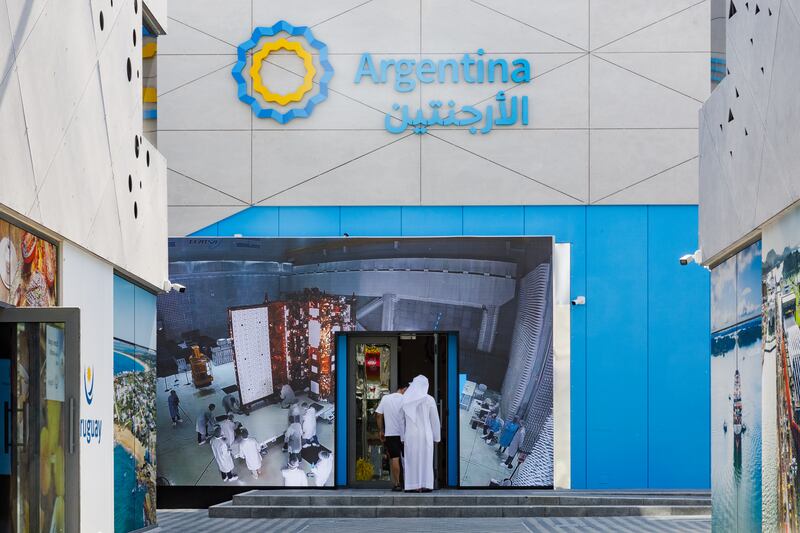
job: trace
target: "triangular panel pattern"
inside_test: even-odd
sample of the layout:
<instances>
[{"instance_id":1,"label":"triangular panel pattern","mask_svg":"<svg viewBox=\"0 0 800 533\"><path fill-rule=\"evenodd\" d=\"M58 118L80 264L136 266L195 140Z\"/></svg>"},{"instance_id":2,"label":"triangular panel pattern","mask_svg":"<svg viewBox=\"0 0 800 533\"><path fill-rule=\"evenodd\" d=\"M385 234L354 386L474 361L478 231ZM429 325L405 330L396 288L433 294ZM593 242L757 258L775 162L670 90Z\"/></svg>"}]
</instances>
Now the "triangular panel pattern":
<instances>
[{"instance_id":1,"label":"triangular panel pattern","mask_svg":"<svg viewBox=\"0 0 800 533\"><path fill-rule=\"evenodd\" d=\"M277 193L261 201L258 205L414 205L420 203L419 196L409 192L419 188L420 151L419 147L420 137L410 135L352 161L332 169L319 176ZM387 180L378 177L390 175L401 176L397 179ZM353 201L355 191L358 191L357 202Z\"/></svg>"}]
</instances>

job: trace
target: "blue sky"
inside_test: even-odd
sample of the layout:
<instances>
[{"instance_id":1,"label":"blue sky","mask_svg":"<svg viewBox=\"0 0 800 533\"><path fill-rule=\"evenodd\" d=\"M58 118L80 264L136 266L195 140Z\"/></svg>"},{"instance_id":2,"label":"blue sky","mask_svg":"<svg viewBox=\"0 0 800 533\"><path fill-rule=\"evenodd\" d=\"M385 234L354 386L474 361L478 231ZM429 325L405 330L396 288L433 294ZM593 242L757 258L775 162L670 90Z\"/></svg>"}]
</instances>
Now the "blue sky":
<instances>
[{"instance_id":1,"label":"blue sky","mask_svg":"<svg viewBox=\"0 0 800 533\"><path fill-rule=\"evenodd\" d=\"M761 244L760 240L737 254L737 322L761 313Z\"/></svg>"},{"instance_id":2,"label":"blue sky","mask_svg":"<svg viewBox=\"0 0 800 533\"><path fill-rule=\"evenodd\" d=\"M711 323L712 331L716 331L732 324L736 322L736 257L734 256L725 261L713 269L711 273L712 294L711 297Z\"/></svg>"},{"instance_id":3,"label":"blue sky","mask_svg":"<svg viewBox=\"0 0 800 533\"><path fill-rule=\"evenodd\" d=\"M114 276L114 337L148 348L156 349L156 296L118 276Z\"/></svg>"},{"instance_id":4,"label":"blue sky","mask_svg":"<svg viewBox=\"0 0 800 533\"><path fill-rule=\"evenodd\" d=\"M799 206L782 217L775 223L767 227L762 234L765 254L772 250L779 254L783 253L785 247L792 249L800 248L800 208Z\"/></svg>"},{"instance_id":5,"label":"blue sky","mask_svg":"<svg viewBox=\"0 0 800 533\"><path fill-rule=\"evenodd\" d=\"M712 288L711 313L712 331L716 331L760 314L761 310L761 242L756 242L714 268L711 275Z\"/></svg>"}]
</instances>

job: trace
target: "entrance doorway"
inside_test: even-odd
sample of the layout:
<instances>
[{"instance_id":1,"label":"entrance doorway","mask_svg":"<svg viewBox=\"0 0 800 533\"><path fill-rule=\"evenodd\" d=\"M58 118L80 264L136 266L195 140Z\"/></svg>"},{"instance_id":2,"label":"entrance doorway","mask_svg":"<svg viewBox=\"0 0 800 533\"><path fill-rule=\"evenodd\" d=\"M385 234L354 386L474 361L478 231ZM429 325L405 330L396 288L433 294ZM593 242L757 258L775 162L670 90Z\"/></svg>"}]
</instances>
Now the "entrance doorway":
<instances>
[{"instance_id":1,"label":"entrance doorway","mask_svg":"<svg viewBox=\"0 0 800 533\"><path fill-rule=\"evenodd\" d=\"M364 488L391 488L389 457L380 438L375 410L383 396L408 385L416 375L424 375L429 381L429 393L437 403L442 430L440 443L434 443L434 469L435 489L447 484L447 463L446 458L448 397L447 390L447 335L440 333L418 332L390 333L348 334L348 384L347 388L348 404L348 486Z\"/></svg>"},{"instance_id":2,"label":"entrance doorway","mask_svg":"<svg viewBox=\"0 0 800 533\"><path fill-rule=\"evenodd\" d=\"M0 532L55 531L77 532L79 528L79 465L76 430L80 390L78 309L0 309L0 408L3 420L0 435L0 504L6 507L0 511Z\"/></svg>"}]
</instances>

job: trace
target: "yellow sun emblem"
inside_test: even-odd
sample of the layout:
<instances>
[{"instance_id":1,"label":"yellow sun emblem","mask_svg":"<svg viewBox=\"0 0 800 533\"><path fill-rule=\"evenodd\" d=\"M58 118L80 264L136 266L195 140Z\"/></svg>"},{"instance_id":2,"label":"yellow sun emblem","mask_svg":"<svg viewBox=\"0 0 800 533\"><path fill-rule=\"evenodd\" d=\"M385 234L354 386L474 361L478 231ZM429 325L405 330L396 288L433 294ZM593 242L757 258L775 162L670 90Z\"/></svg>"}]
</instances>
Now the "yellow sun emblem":
<instances>
[{"instance_id":1,"label":"yellow sun emblem","mask_svg":"<svg viewBox=\"0 0 800 533\"><path fill-rule=\"evenodd\" d=\"M302 47L300 43L283 38L276 41L266 43L262 49L253 55L252 66L250 71L253 82L253 89L257 92L268 102L274 102L280 105L285 105L291 102L299 102L307 92L311 90L316 72L311 54ZM267 58L270 53L282 49L293 52L303 61L306 72L300 87L293 92L285 95L271 92L264 84L261 77L262 62Z\"/></svg>"}]
</instances>

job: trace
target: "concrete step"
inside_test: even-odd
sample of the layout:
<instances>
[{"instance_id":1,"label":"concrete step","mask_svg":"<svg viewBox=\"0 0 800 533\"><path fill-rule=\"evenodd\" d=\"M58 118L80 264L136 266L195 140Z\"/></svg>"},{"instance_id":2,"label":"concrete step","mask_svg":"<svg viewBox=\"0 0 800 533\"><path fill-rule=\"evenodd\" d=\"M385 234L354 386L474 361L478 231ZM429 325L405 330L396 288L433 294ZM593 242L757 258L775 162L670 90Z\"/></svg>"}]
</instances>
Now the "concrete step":
<instances>
[{"instance_id":1,"label":"concrete step","mask_svg":"<svg viewBox=\"0 0 800 533\"><path fill-rule=\"evenodd\" d=\"M228 502L209 508L209 517L214 518L387 518L410 517L590 517L647 516L710 516L710 505L596 505L592 506L580 505L495 505L487 506L465 505L389 505L382 506L314 505L283 506L279 505L235 505Z\"/></svg>"},{"instance_id":2,"label":"concrete step","mask_svg":"<svg viewBox=\"0 0 800 533\"><path fill-rule=\"evenodd\" d=\"M609 492L600 491L488 490L456 490L448 489L422 494L395 493L387 490L254 490L234 496L232 501L209 508L209 517L248 518L381 518L406 517L598 517L621 516L710 516L711 502L709 491L631 491Z\"/></svg>"},{"instance_id":3,"label":"concrete step","mask_svg":"<svg viewBox=\"0 0 800 533\"><path fill-rule=\"evenodd\" d=\"M571 494L553 495L545 493L537 494L516 494L507 492L476 495L467 490L458 494L409 494L397 495L393 493L381 495L362 495L352 494L342 495L329 491L323 494L305 495L301 493L272 495L269 490L234 495L232 502L234 506L369 506L482 506L555 505L593 506L661 506L684 505L704 506L710 504L710 496L684 496L662 495L643 496L639 495L587 495Z\"/></svg>"}]
</instances>

